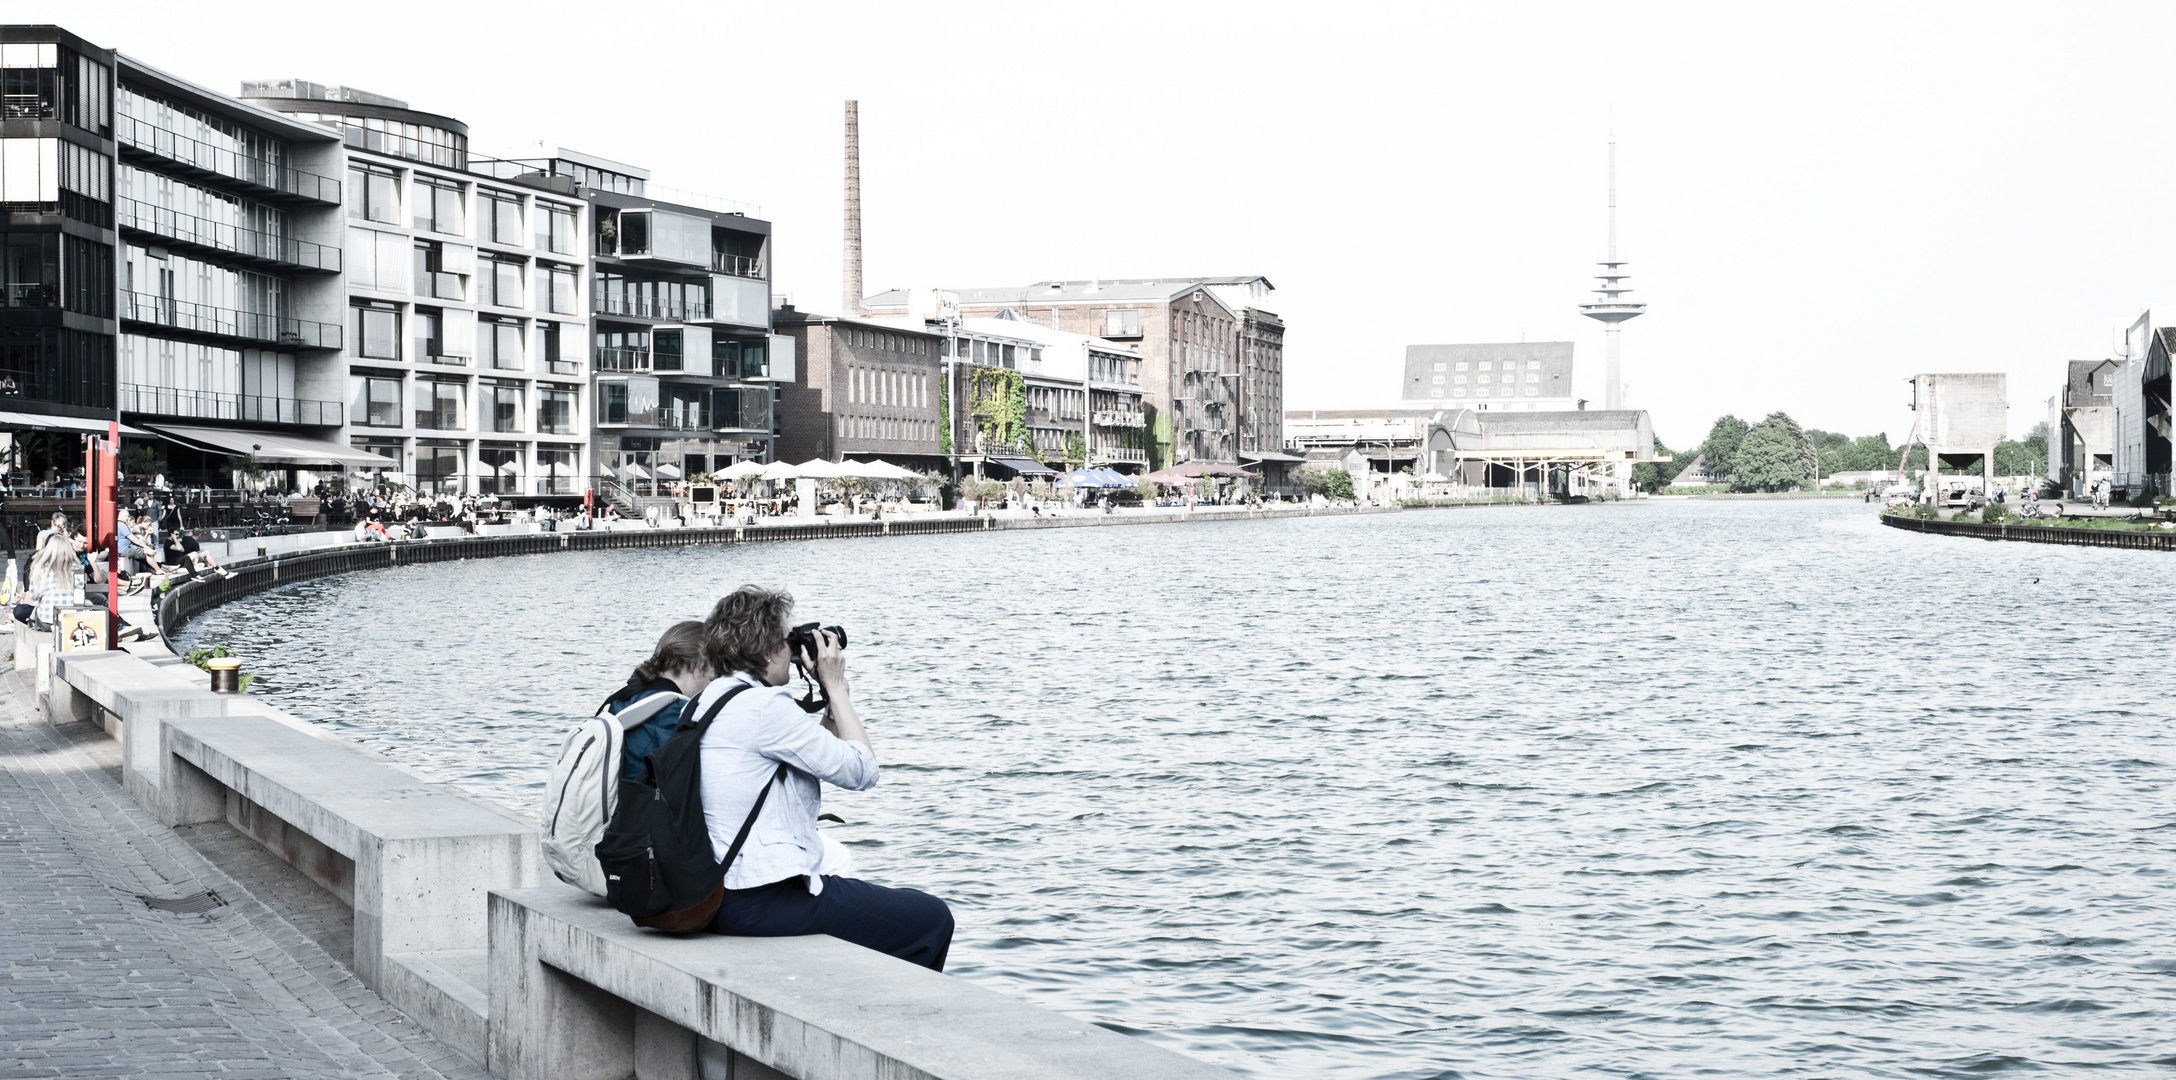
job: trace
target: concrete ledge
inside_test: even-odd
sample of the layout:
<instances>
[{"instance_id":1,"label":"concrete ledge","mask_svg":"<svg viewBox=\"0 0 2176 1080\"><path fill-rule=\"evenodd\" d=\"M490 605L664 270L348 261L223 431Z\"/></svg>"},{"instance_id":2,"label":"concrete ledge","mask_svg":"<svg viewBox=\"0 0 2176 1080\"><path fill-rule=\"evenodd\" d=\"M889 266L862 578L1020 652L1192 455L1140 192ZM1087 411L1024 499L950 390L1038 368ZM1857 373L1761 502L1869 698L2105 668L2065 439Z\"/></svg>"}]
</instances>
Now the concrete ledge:
<instances>
[{"instance_id":1,"label":"concrete ledge","mask_svg":"<svg viewBox=\"0 0 2176 1080\"><path fill-rule=\"evenodd\" d=\"M657 1020L692 1034L691 1048L714 1042L744 1060L797 1080L1110 1080L1229 1080L1228 1071L830 937L760 938L661 934L639 929L599 899L566 885L491 894L491 1008L486 1065L508 1080L621 1080L661 1041ZM674 1064L650 1060L643 1076Z\"/></svg>"}]
</instances>

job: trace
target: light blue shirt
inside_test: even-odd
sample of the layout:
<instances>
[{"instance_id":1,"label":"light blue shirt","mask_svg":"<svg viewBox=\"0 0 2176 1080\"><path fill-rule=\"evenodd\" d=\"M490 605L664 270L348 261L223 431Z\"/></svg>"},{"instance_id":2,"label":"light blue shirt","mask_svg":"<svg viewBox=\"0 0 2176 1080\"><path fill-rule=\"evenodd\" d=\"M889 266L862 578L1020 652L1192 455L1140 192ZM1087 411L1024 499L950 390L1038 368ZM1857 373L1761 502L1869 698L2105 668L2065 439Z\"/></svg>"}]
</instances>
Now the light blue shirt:
<instances>
[{"instance_id":1,"label":"light blue shirt","mask_svg":"<svg viewBox=\"0 0 2176 1080\"><path fill-rule=\"evenodd\" d=\"M820 893L823 850L815 822L821 809L820 780L853 791L874 787L880 770L867 746L836 737L796 703L790 688L766 686L745 672L729 678L714 681L682 714L685 721L699 720L734 684L750 685L723 708L701 742L701 791L705 817L716 857L722 860L760 792L771 782L781 760L792 767L770 793L736 861L725 873L726 889L752 888L803 875L812 894Z\"/></svg>"}]
</instances>

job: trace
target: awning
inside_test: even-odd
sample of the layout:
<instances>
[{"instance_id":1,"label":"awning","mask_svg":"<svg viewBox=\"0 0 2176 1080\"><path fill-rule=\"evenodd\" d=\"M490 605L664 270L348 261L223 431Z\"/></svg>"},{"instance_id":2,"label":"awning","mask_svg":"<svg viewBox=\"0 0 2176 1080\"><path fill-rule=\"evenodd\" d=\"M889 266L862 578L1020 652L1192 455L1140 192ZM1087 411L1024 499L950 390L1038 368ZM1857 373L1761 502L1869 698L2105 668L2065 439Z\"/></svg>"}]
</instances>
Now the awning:
<instances>
[{"instance_id":1,"label":"awning","mask_svg":"<svg viewBox=\"0 0 2176 1080\"><path fill-rule=\"evenodd\" d=\"M108 430L109 420L56 415L0 411L0 429L18 430L65 431L96 434L105 434ZM124 424L119 429L123 436L145 438L153 437L150 432Z\"/></svg>"},{"instance_id":2,"label":"awning","mask_svg":"<svg viewBox=\"0 0 2176 1080\"><path fill-rule=\"evenodd\" d=\"M284 433L171 425L154 425L152 431L233 455L251 457L259 464L306 466L328 466L341 465L374 468L397 467L397 463L388 458L331 442Z\"/></svg>"},{"instance_id":3,"label":"awning","mask_svg":"<svg viewBox=\"0 0 2176 1080\"><path fill-rule=\"evenodd\" d=\"M1025 459L1002 457L994 457L989 459L993 463L1014 471L1022 476L1060 476L1058 472L1039 463Z\"/></svg>"}]
</instances>

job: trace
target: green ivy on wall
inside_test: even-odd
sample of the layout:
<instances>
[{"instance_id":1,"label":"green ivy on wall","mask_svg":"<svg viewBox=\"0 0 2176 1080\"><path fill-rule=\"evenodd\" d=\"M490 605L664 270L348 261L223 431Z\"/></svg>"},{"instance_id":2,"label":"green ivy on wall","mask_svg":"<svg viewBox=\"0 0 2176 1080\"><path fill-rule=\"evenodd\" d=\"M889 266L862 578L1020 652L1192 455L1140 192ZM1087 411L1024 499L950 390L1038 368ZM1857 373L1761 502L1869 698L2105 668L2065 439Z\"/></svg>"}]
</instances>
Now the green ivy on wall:
<instances>
[{"instance_id":1,"label":"green ivy on wall","mask_svg":"<svg viewBox=\"0 0 2176 1080\"><path fill-rule=\"evenodd\" d=\"M940 378L939 383L940 445L940 453L947 456L953 453L952 417L949 404L949 378Z\"/></svg>"},{"instance_id":2,"label":"green ivy on wall","mask_svg":"<svg viewBox=\"0 0 2176 1080\"><path fill-rule=\"evenodd\" d=\"M1031 433L1027 423L1027 409L1023 378L1019 370L991 367L972 367L970 371L970 409L983 436L990 441L1008 445L1017 443L1032 452L1034 448Z\"/></svg>"}]
</instances>

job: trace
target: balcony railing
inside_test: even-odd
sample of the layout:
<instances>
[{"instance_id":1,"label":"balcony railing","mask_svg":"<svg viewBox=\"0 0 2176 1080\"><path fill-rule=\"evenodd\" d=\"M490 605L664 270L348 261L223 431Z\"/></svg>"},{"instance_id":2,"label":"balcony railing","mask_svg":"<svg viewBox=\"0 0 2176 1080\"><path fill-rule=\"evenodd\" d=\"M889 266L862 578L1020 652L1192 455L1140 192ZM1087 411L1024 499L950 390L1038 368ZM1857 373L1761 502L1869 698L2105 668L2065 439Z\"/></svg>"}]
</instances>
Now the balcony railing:
<instances>
[{"instance_id":1,"label":"balcony railing","mask_svg":"<svg viewBox=\"0 0 2176 1080\"><path fill-rule=\"evenodd\" d=\"M315 202L338 205L342 199L339 180L276 165L179 134L124 113L115 117L116 139L122 147L158 156L174 163L267 190Z\"/></svg>"},{"instance_id":2,"label":"balcony railing","mask_svg":"<svg viewBox=\"0 0 2176 1080\"><path fill-rule=\"evenodd\" d=\"M8 283L0 287L0 301L8 308L40 308L60 306L60 290L56 287L40 283Z\"/></svg>"},{"instance_id":3,"label":"balcony railing","mask_svg":"<svg viewBox=\"0 0 2176 1080\"><path fill-rule=\"evenodd\" d=\"M713 430L724 432L756 432L768 435L772 428L771 393L766 385L723 392L713 400L718 402L713 410ZM737 416L729 409L737 390Z\"/></svg>"},{"instance_id":4,"label":"balcony railing","mask_svg":"<svg viewBox=\"0 0 2176 1080\"><path fill-rule=\"evenodd\" d=\"M436 352L434 347L419 347L416 353L416 357L419 362L445 366L468 366L473 362L470 357L447 355Z\"/></svg>"},{"instance_id":5,"label":"balcony railing","mask_svg":"<svg viewBox=\"0 0 2176 1080\"><path fill-rule=\"evenodd\" d=\"M712 269L717 272L734 276L759 279L763 277L759 259L720 252L713 252Z\"/></svg>"},{"instance_id":6,"label":"balcony railing","mask_svg":"<svg viewBox=\"0 0 2176 1080\"><path fill-rule=\"evenodd\" d=\"M460 301L466 301L466 276L453 273L424 271L415 275L414 294L418 296Z\"/></svg>"},{"instance_id":7,"label":"balcony railing","mask_svg":"<svg viewBox=\"0 0 2176 1080\"><path fill-rule=\"evenodd\" d=\"M123 384L120 388L120 407L123 412L164 417L213 420L266 422L318 426L341 426L344 422L344 402L230 394L137 384Z\"/></svg>"},{"instance_id":8,"label":"balcony railing","mask_svg":"<svg viewBox=\"0 0 2176 1080\"><path fill-rule=\"evenodd\" d=\"M1094 413L1093 425L1107 427L1141 428L1146 426L1145 414L1141 412L1106 410L1099 410Z\"/></svg>"},{"instance_id":9,"label":"balcony railing","mask_svg":"<svg viewBox=\"0 0 2176 1080\"><path fill-rule=\"evenodd\" d=\"M710 317L710 306L705 303L682 303L636 297L596 295L593 302L593 313L675 321L706 320Z\"/></svg>"},{"instance_id":10,"label":"balcony railing","mask_svg":"<svg viewBox=\"0 0 2176 1080\"><path fill-rule=\"evenodd\" d=\"M174 211L125 197L116 199L117 220L120 227L148 232L177 244L197 246L315 270L339 272L342 266L340 249L258 231Z\"/></svg>"},{"instance_id":11,"label":"balcony railing","mask_svg":"<svg viewBox=\"0 0 2176 1080\"><path fill-rule=\"evenodd\" d=\"M343 344L343 326L195 304L148 294L125 292L120 294L120 320L212 335L271 343L285 348L338 350Z\"/></svg>"},{"instance_id":12,"label":"balcony railing","mask_svg":"<svg viewBox=\"0 0 2176 1080\"><path fill-rule=\"evenodd\" d=\"M1147 454L1146 450L1127 448L1097 448L1091 455L1093 460L1112 462L1146 462Z\"/></svg>"},{"instance_id":13,"label":"balcony railing","mask_svg":"<svg viewBox=\"0 0 2176 1080\"><path fill-rule=\"evenodd\" d=\"M647 372L652 370L651 356L648 350L610 347L596 347L595 352L595 369L600 372Z\"/></svg>"}]
</instances>

